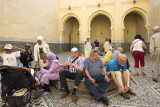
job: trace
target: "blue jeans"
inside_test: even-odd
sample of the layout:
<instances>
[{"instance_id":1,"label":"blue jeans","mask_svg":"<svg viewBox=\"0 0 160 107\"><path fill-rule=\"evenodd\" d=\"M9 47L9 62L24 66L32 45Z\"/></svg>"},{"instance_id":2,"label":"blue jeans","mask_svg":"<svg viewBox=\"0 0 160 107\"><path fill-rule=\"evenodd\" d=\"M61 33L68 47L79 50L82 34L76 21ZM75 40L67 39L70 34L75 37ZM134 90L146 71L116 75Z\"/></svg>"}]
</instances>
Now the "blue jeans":
<instances>
[{"instance_id":1,"label":"blue jeans","mask_svg":"<svg viewBox=\"0 0 160 107\"><path fill-rule=\"evenodd\" d=\"M67 84L66 78L68 78L76 81L74 81L74 86L79 86L80 83L83 78L83 72L81 71L76 71L76 73L70 73L72 72L65 70L61 70L63 71L60 71L59 75L60 73L60 79L61 87L66 88L64 87L68 87Z\"/></svg>"},{"instance_id":2,"label":"blue jeans","mask_svg":"<svg viewBox=\"0 0 160 107\"><path fill-rule=\"evenodd\" d=\"M94 75L89 75L94 79L96 80L94 81L100 85L97 87L96 88L92 82L91 82L87 76L85 76L85 82L86 86L90 91L93 95L96 100L101 100L99 99L103 96L101 95L104 94L105 90L109 87L110 83L111 82L106 82L105 80L105 76L103 75L96 75L98 76Z\"/></svg>"}]
</instances>

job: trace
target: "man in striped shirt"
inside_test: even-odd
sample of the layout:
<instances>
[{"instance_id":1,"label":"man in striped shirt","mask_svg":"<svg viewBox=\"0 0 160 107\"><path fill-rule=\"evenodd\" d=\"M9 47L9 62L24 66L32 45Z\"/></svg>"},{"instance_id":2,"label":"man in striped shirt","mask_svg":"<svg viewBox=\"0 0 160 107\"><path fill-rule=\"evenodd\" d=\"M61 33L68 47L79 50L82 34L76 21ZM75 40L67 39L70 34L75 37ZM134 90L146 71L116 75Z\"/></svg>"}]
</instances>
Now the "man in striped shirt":
<instances>
[{"instance_id":1,"label":"man in striped shirt","mask_svg":"<svg viewBox=\"0 0 160 107\"><path fill-rule=\"evenodd\" d=\"M74 80L75 80L74 85L73 91L72 94L72 100L75 104L76 103L78 99L77 100L76 93L77 89L81 81L82 78L83 80L83 71L84 63L82 58L78 56L78 49L75 47L71 49L71 56L69 57L68 58L63 66L63 70L61 71L60 72L60 79L61 87L65 88L65 92L62 94L60 98L64 98L68 96L70 94L69 89L67 85L66 77L67 78Z\"/></svg>"}]
</instances>

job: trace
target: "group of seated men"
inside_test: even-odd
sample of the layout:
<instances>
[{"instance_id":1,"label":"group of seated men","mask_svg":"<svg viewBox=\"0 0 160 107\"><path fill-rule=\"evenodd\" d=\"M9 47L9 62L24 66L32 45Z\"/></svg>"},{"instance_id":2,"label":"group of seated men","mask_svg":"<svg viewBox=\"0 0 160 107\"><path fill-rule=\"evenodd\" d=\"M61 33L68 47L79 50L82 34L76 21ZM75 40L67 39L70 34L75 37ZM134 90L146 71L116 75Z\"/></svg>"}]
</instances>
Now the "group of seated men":
<instances>
[{"instance_id":1,"label":"group of seated men","mask_svg":"<svg viewBox=\"0 0 160 107\"><path fill-rule=\"evenodd\" d=\"M108 106L109 104L109 100L106 96L102 95L104 94L106 89L108 88L111 83L110 84L110 79L107 72L110 72L111 76L113 80L117 86L120 93L118 94L121 96L126 99L130 99L130 98L129 94L135 96L136 94L130 90L132 89L129 88L130 82L130 74L128 69L127 71L126 62L127 58L125 54L118 54L118 57L110 61L107 65L107 67L105 67L101 59L98 54L99 53L98 50L93 49L90 53L90 56L83 61L83 58L79 56L78 55L78 49L74 47L74 48L71 49L71 55L66 61L63 66L63 70L60 71L60 78L61 88L62 86L65 90L61 96L60 98L64 98L71 94L70 93L67 83L66 78L73 79L74 81L74 85L71 98L72 98L72 101L76 103L78 100L76 94L76 92L80 83L83 78L83 70L85 73L85 84L86 86L89 90L91 94L95 99L96 101L100 101L106 105ZM124 83L123 85L122 78L122 74L123 72L123 77ZM95 83L100 85L97 88L95 85Z\"/></svg>"}]
</instances>

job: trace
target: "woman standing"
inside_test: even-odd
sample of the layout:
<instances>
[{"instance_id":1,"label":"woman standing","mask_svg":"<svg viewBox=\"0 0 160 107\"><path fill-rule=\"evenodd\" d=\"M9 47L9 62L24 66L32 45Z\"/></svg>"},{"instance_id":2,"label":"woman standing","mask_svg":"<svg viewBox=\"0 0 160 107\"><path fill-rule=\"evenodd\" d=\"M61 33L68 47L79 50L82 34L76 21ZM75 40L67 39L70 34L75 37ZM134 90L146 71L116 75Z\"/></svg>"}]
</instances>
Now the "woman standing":
<instances>
[{"instance_id":1,"label":"woman standing","mask_svg":"<svg viewBox=\"0 0 160 107\"><path fill-rule=\"evenodd\" d=\"M47 95L50 91L49 84L49 80L58 80L59 78L59 73L61 69L61 66L59 62L56 58L56 55L54 53L50 52L48 54L47 53L45 58L49 60L49 66L46 68L42 68L40 69L40 73L38 78L45 91L43 95Z\"/></svg>"},{"instance_id":2,"label":"woman standing","mask_svg":"<svg viewBox=\"0 0 160 107\"><path fill-rule=\"evenodd\" d=\"M143 48L146 49L147 49L147 47L143 41L141 39L141 35L137 34L135 37L135 39L132 43L130 47L130 51L132 54L134 58L135 62L135 67L134 65L135 69L135 76L138 76L140 74L137 72L137 68L139 68L139 62L140 60L141 68L141 75L145 76L146 74L143 72L144 68L144 52Z\"/></svg>"},{"instance_id":3,"label":"woman standing","mask_svg":"<svg viewBox=\"0 0 160 107\"><path fill-rule=\"evenodd\" d=\"M43 36L38 36L37 39L37 43L34 47L34 55L37 69L38 68L43 67L47 67L48 66L48 62L47 61L44 57L46 56L44 55L50 52L49 45L48 44L44 42Z\"/></svg>"}]
</instances>

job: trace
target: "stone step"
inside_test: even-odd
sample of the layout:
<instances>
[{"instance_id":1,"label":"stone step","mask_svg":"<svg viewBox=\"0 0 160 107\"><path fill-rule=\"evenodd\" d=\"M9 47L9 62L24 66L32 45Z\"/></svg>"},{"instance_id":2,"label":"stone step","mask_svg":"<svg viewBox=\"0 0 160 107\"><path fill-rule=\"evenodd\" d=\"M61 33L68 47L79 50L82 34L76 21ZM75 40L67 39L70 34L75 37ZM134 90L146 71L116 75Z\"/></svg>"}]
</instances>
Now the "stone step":
<instances>
[{"instance_id":1,"label":"stone step","mask_svg":"<svg viewBox=\"0 0 160 107\"><path fill-rule=\"evenodd\" d=\"M107 96L118 92L117 86L116 85L113 80L111 80L111 84L105 91L105 95L107 95ZM77 91L79 92L77 93L90 94L90 92L86 86L85 84L85 80L83 80L85 79L81 80L81 82L79 86ZM52 83L56 89L61 90L59 91L64 91L64 88L61 87L60 80L55 80L57 81L52 81ZM74 80L68 79L67 78L67 82L69 90L72 90L74 85ZM97 86L98 86L98 84L94 84Z\"/></svg>"}]
</instances>

